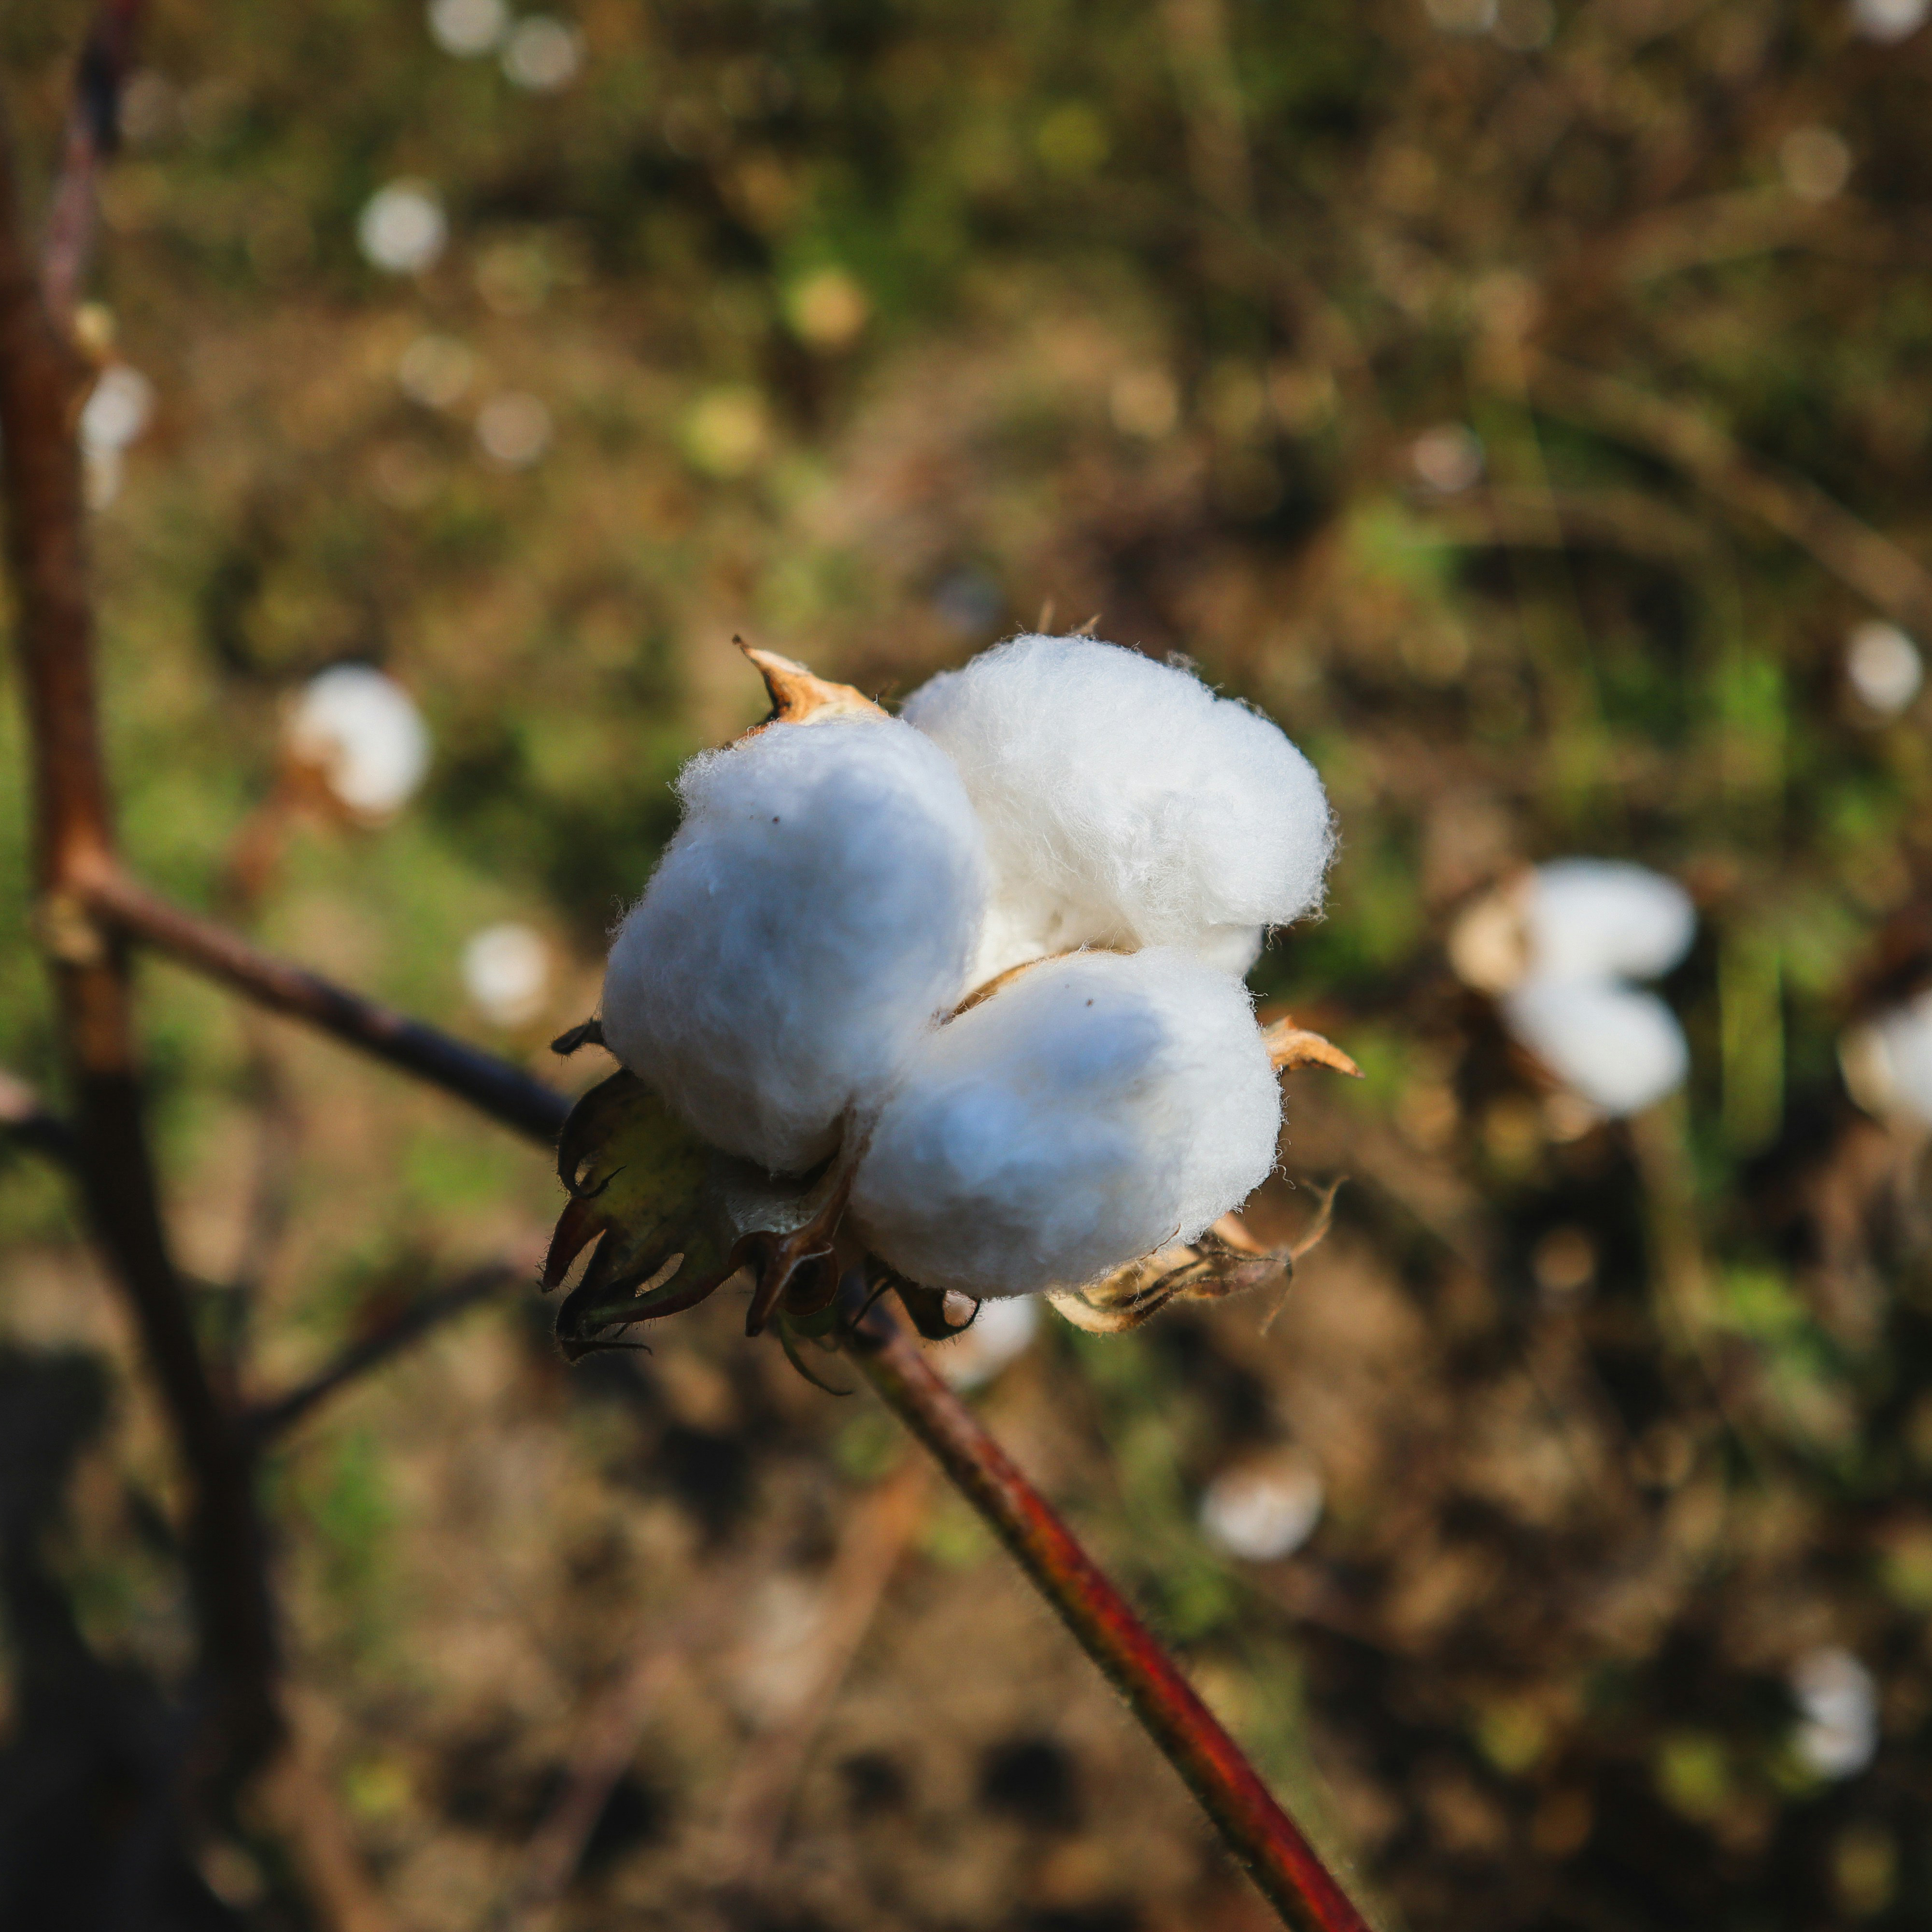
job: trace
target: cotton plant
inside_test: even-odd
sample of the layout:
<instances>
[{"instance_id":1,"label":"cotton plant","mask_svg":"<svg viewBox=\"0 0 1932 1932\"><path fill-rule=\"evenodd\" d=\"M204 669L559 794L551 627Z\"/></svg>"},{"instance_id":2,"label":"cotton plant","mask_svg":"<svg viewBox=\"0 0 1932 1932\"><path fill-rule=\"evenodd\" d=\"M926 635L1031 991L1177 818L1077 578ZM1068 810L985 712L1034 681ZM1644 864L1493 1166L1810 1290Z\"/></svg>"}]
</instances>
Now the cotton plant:
<instances>
[{"instance_id":1,"label":"cotton plant","mask_svg":"<svg viewBox=\"0 0 1932 1932\"><path fill-rule=\"evenodd\" d=\"M1682 1085L1688 1069L1688 1047L1676 1016L1659 997L1636 982L1662 977L1686 956L1696 934L1696 913L1688 894L1676 882L1634 863L1576 857L1548 863L1520 874L1468 908L1450 936L1450 962L1465 982L1493 996L1506 1028L1556 1082L1602 1117L1626 1117L1652 1106Z\"/></svg>"},{"instance_id":2,"label":"cotton plant","mask_svg":"<svg viewBox=\"0 0 1932 1932\"><path fill-rule=\"evenodd\" d=\"M544 1274L554 1286L596 1244L558 1321L568 1350L604 1346L629 1324L693 1305L745 1266L756 1274L747 1329L776 1324L788 1348L846 1319L840 1284L871 1277L892 1286L926 1334L956 1334L985 1302L1040 1295L1080 1325L1104 1331L1134 1325L1174 1296L1214 1296L1281 1276L1292 1258L1257 1240L1238 1212L1274 1167L1283 1118L1279 1072L1311 1063L1355 1071L1339 1048L1286 1021L1263 1029L1243 978L1268 932L1318 909L1334 835L1319 778L1276 724L1174 665L1084 636L1013 639L915 692L899 716L776 655L748 650L773 699L769 719L680 774L682 823L612 942L599 1016L557 1043L602 1042L622 1070L585 1096L562 1136L559 1169L571 1195Z\"/></svg>"}]
</instances>

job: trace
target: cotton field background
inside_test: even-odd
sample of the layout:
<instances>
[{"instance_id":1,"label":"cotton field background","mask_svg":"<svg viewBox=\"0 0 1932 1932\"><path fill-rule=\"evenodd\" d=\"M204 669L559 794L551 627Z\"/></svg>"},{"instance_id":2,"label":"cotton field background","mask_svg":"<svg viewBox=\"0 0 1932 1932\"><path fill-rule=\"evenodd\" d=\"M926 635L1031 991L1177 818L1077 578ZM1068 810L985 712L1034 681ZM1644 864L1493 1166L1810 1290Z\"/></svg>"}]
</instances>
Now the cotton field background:
<instances>
[{"instance_id":1,"label":"cotton field background","mask_svg":"<svg viewBox=\"0 0 1932 1932\"><path fill-rule=\"evenodd\" d=\"M1280 1166L1251 1217L1271 1240L1306 1232L1340 1182L1332 1226L1283 1295L1170 1310L1123 1336L1080 1333L1031 1299L938 1346L946 1371L1090 1541L1384 1923L1555 1932L1907 1928L1932 1918L1932 31L1922 0L1374 0L956 8L937 0L158 0L104 188L100 263L82 321L104 370L82 420L103 608L102 681L132 857L190 904L244 922L265 943L496 1050L587 1084L546 1042L592 1010L610 931L678 822L670 781L766 710L734 636L894 704L997 640L1084 631L1156 658L1276 719L1313 764L1336 816L1326 914L1276 938L1250 976L1264 1018L1318 1028L1360 1063L1292 1075ZM246 1337L249 1374L286 1388L412 1297L492 1268L464 1310L286 1438L272 1514L306 1773L340 1821L370 1927L1227 1932L1269 1922L1177 1784L1002 1556L868 1397L803 1381L730 1294L567 1369L533 1286L562 1196L540 1157L431 1093L145 967L146 1048L170 1203L210 1342ZM62 1178L29 1144L0 1139L0 1920L117 1927L99 1851L164 1748L188 1616L159 1413ZM0 710L0 1114L62 1088L31 932L24 749L17 691ZM0 16L0 67L34 206L87 10L68 0ZM198 1850L167 1925L298 1928L301 1888L248 1826ZM590 1804L587 1849L560 1859L560 1805Z\"/></svg>"}]
</instances>

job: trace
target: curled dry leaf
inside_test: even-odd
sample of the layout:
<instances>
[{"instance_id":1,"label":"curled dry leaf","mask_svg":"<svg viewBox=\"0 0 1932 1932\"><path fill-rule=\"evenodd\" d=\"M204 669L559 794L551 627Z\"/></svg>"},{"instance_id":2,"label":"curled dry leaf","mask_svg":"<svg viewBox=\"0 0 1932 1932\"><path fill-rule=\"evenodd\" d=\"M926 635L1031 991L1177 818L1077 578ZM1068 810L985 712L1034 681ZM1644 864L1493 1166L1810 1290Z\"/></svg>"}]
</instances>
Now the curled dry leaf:
<instances>
[{"instance_id":1,"label":"curled dry leaf","mask_svg":"<svg viewBox=\"0 0 1932 1932\"><path fill-rule=\"evenodd\" d=\"M1046 1298L1064 1318L1087 1332L1111 1335L1137 1328L1173 1300L1206 1301L1271 1286L1284 1286L1292 1277L1295 1263L1324 1239L1331 1223L1334 1198L1342 1183L1339 1178L1324 1190L1310 1226L1293 1243L1270 1249L1258 1240L1239 1213L1225 1215L1197 1242L1164 1248L1082 1288L1051 1292Z\"/></svg>"},{"instance_id":2,"label":"curled dry leaf","mask_svg":"<svg viewBox=\"0 0 1932 1932\"><path fill-rule=\"evenodd\" d=\"M1353 1058L1321 1034L1296 1027L1292 1018L1286 1016L1263 1030L1263 1037L1276 1071L1290 1071L1308 1066L1322 1066L1359 1079L1364 1076Z\"/></svg>"},{"instance_id":3,"label":"curled dry leaf","mask_svg":"<svg viewBox=\"0 0 1932 1932\"><path fill-rule=\"evenodd\" d=\"M803 724L820 722L839 717L886 718L888 714L855 688L820 679L802 664L778 654L744 644L741 638L734 641L763 677L774 708L770 718L745 735L748 736L774 723Z\"/></svg>"},{"instance_id":4,"label":"curled dry leaf","mask_svg":"<svg viewBox=\"0 0 1932 1932\"><path fill-rule=\"evenodd\" d=\"M571 1198L556 1226L542 1278L545 1292L560 1286L584 1250L596 1244L584 1275L559 1308L556 1333L572 1360L601 1347L626 1346L613 1331L695 1306L744 1267L757 1276L746 1328L756 1334L782 1301L805 1311L830 1301L837 1282L832 1258L857 1149L805 1180L776 1180L753 1166L709 1149L636 1076L622 1070L584 1094L573 1109L559 1142L558 1172Z\"/></svg>"}]
</instances>

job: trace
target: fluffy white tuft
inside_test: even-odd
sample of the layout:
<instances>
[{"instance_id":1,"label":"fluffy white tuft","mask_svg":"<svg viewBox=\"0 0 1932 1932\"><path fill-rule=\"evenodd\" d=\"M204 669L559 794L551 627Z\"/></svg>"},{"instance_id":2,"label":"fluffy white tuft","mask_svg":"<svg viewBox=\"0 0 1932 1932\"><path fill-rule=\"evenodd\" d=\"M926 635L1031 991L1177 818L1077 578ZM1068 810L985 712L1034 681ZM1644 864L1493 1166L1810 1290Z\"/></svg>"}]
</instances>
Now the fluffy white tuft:
<instances>
[{"instance_id":1,"label":"fluffy white tuft","mask_svg":"<svg viewBox=\"0 0 1932 1932\"><path fill-rule=\"evenodd\" d=\"M1291 922L1318 906L1334 837L1322 783L1308 761L1273 722L1236 702L1220 699L1191 674L1117 646L1085 638L1023 635L930 681L908 701L904 716L953 758L985 825L994 866L994 903L974 976L976 983L1021 961L1084 945L1180 946L1237 976L1253 962L1266 928Z\"/></svg>"},{"instance_id":2,"label":"fluffy white tuft","mask_svg":"<svg viewBox=\"0 0 1932 1932\"><path fill-rule=\"evenodd\" d=\"M1611 977L1654 978L1666 972L1683 958L1695 934L1695 914L1690 898L1676 882L1634 863L1575 858L1544 865L1534 874L1526 905L1532 976L1556 980Z\"/></svg>"},{"instance_id":3,"label":"fluffy white tuft","mask_svg":"<svg viewBox=\"0 0 1932 1932\"><path fill-rule=\"evenodd\" d=\"M1190 1240L1245 1199L1272 1168L1281 1120L1280 1090L1243 986L1184 952L1165 947L1126 956L1096 952L1040 964L925 1039L879 1116L856 1179L852 1209L878 1254L915 1280L982 1298L1081 1286L1173 1240Z\"/></svg>"},{"instance_id":4,"label":"fluffy white tuft","mask_svg":"<svg viewBox=\"0 0 1932 1932\"><path fill-rule=\"evenodd\" d=\"M328 788L343 805L362 818L380 820L398 811L418 788L428 768L431 749L428 731L410 694L384 673L368 664L342 662L314 676L294 702L286 722L286 742L296 759L320 771Z\"/></svg>"},{"instance_id":5,"label":"fluffy white tuft","mask_svg":"<svg viewBox=\"0 0 1932 1932\"><path fill-rule=\"evenodd\" d=\"M1501 1004L1508 1027L1568 1087L1605 1113L1616 1117L1640 1112L1680 1085L1688 1069L1688 1045L1674 1014L1656 995L1607 980L1533 978L1505 994Z\"/></svg>"},{"instance_id":6,"label":"fluffy white tuft","mask_svg":"<svg viewBox=\"0 0 1932 1932\"><path fill-rule=\"evenodd\" d=\"M1882 1099L1888 1107L1901 1110L1924 1123L1932 1124L1932 991L1928 991L1904 1005L1886 1012L1870 1024L1870 1036L1877 1050L1882 1082Z\"/></svg>"},{"instance_id":7,"label":"fluffy white tuft","mask_svg":"<svg viewBox=\"0 0 1932 1932\"><path fill-rule=\"evenodd\" d=\"M612 945L603 995L604 1035L611 1050L712 1144L782 1172L801 1172L832 1150L844 1111L875 1103L922 1034L962 995L986 897L984 842L958 776L930 742L896 720L875 719L776 725L687 764L677 784L686 818Z\"/></svg>"}]
</instances>

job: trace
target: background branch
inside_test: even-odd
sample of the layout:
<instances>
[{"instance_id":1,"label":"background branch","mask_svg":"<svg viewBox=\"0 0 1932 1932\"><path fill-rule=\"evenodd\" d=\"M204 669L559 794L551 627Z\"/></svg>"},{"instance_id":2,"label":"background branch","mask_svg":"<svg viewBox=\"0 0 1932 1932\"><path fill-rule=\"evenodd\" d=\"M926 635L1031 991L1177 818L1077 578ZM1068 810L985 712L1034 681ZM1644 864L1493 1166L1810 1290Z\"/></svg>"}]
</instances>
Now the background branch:
<instances>
[{"instance_id":1,"label":"background branch","mask_svg":"<svg viewBox=\"0 0 1932 1932\"><path fill-rule=\"evenodd\" d=\"M194 1749L196 1782L260 1762L276 1740L275 1646L250 1456L212 1389L166 1240L142 1118L125 960L121 947L94 928L79 899L79 882L113 865L111 815L99 754L80 458L74 428L86 372L43 298L41 277L25 235L9 128L0 120L0 437L18 650L34 760L36 877L41 897L40 934L52 962L61 1034L74 1084L73 1116L82 1187L95 1236L128 1300L191 1482L194 1497L186 1545L196 1610L203 1725ZM100 70L95 39L82 70L81 91L94 98L97 130L112 109L98 97L118 67ZM85 257L85 234L63 255L55 285ZM132 13L110 8L114 32L132 32Z\"/></svg>"},{"instance_id":2,"label":"background branch","mask_svg":"<svg viewBox=\"0 0 1932 1932\"><path fill-rule=\"evenodd\" d=\"M86 906L124 935L138 939L182 964L219 981L267 1009L306 1022L359 1049L460 1097L497 1120L546 1144L554 1144L570 1108L571 1100L505 1060L337 986L317 974L268 953L226 928L166 902L113 865L92 868L84 886Z\"/></svg>"}]
</instances>

